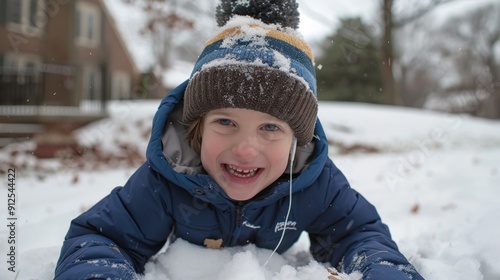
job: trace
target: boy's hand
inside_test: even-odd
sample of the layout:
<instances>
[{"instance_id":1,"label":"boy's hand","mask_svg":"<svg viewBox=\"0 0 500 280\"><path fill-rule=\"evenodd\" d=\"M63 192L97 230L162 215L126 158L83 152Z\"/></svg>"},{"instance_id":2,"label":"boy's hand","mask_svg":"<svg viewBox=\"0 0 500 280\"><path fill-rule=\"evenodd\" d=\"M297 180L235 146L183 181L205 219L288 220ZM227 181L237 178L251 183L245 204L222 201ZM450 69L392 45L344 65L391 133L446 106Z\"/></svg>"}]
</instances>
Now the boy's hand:
<instances>
[{"instance_id":1,"label":"boy's hand","mask_svg":"<svg viewBox=\"0 0 500 280\"><path fill-rule=\"evenodd\" d=\"M357 271L353 272L350 274L339 272L334 268L327 268L327 270L329 274L327 277L328 280L361 280L363 279L363 275L359 272Z\"/></svg>"},{"instance_id":2,"label":"boy's hand","mask_svg":"<svg viewBox=\"0 0 500 280\"><path fill-rule=\"evenodd\" d=\"M338 274L336 270L329 268L327 268L327 271L331 274L328 276L328 280L340 280L340 277L339 279Z\"/></svg>"}]
</instances>

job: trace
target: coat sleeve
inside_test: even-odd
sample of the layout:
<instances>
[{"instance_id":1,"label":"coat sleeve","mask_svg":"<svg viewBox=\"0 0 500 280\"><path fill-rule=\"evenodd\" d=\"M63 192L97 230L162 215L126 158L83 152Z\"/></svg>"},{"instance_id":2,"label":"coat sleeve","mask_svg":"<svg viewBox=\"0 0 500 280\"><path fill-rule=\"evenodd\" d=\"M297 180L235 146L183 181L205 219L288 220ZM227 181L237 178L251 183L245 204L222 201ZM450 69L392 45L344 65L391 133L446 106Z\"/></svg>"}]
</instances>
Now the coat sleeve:
<instances>
[{"instance_id":1,"label":"coat sleeve","mask_svg":"<svg viewBox=\"0 0 500 280\"><path fill-rule=\"evenodd\" d=\"M159 251L165 243L172 229L172 221L167 200L169 193L166 180L144 163L131 177L124 187L117 187L107 196L90 209L72 221L64 242L59 260L56 267L55 279L138 279L136 273L144 272L144 266L150 257Z\"/></svg>"},{"instance_id":2,"label":"coat sleeve","mask_svg":"<svg viewBox=\"0 0 500 280\"><path fill-rule=\"evenodd\" d=\"M351 188L343 174L334 166L333 162L329 161L317 185L317 191L324 194L323 209L322 213L308 229L311 242L311 251L316 260L329 263L345 273L350 273L357 271L363 273L363 279L423 279L405 257L400 253L396 244L392 239L388 228L382 221L374 206L367 201L363 196Z\"/></svg>"}]
</instances>

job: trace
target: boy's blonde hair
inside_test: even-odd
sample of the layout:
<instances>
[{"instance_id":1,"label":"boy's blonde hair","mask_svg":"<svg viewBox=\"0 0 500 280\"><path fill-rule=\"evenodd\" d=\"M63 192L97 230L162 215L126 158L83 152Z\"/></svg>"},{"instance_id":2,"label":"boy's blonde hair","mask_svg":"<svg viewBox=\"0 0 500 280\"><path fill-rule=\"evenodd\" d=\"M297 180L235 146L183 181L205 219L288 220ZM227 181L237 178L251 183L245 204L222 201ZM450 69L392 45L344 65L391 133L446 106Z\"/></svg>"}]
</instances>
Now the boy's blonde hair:
<instances>
[{"instance_id":1,"label":"boy's blonde hair","mask_svg":"<svg viewBox=\"0 0 500 280\"><path fill-rule=\"evenodd\" d=\"M197 154L201 154L201 146L203 129L203 125L204 117L203 117L196 119L191 122L187 125L186 135L185 136L191 147Z\"/></svg>"}]
</instances>

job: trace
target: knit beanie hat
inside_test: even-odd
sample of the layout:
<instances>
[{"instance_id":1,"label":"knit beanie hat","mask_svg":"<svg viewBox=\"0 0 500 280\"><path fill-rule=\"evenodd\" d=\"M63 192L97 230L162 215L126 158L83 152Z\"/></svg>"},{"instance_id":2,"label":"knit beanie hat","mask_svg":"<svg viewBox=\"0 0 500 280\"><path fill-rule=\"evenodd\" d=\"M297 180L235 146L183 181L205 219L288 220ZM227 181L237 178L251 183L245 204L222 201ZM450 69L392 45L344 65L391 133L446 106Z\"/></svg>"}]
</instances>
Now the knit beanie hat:
<instances>
[{"instance_id":1,"label":"knit beanie hat","mask_svg":"<svg viewBox=\"0 0 500 280\"><path fill-rule=\"evenodd\" d=\"M184 95L183 122L190 123L213 109L228 108L242 108L264 112L288 123L293 130L299 147L312 141L317 114L316 79L312 51L297 31L299 19L298 4L293 0L244 0L226 1L222 0L217 9L217 21L222 30L207 42L205 48L196 62Z\"/></svg>"}]
</instances>

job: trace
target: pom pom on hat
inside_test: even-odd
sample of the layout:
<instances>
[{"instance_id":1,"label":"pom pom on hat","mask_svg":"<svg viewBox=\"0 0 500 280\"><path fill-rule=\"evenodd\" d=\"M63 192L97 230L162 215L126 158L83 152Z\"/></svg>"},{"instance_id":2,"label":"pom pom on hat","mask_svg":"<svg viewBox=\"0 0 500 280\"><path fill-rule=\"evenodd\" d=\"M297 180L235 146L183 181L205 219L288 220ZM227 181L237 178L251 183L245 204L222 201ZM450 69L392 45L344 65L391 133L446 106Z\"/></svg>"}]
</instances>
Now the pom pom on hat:
<instances>
[{"instance_id":1,"label":"pom pom on hat","mask_svg":"<svg viewBox=\"0 0 500 280\"><path fill-rule=\"evenodd\" d=\"M253 18L258 19L267 24L278 24L284 27L290 27L297 30L300 20L298 10L298 5L295 0L275 0L277 1L266 0L226 1L222 0L216 11L216 18L219 26L224 26L233 15L249 16Z\"/></svg>"},{"instance_id":2,"label":"pom pom on hat","mask_svg":"<svg viewBox=\"0 0 500 280\"><path fill-rule=\"evenodd\" d=\"M222 108L243 108L264 112L287 122L294 131L298 145L304 145L312 141L317 114L316 80L312 53L307 43L301 39L296 29L298 25L299 17L295 0L272 1L268 0L247 0L223 1L217 8L217 23L222 26L220 32L208 41L196 63L184 96L183 122L189 123L201 117L210 110Z\"/></svg>"}]
</instances>

